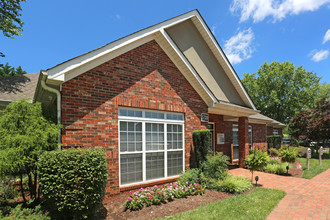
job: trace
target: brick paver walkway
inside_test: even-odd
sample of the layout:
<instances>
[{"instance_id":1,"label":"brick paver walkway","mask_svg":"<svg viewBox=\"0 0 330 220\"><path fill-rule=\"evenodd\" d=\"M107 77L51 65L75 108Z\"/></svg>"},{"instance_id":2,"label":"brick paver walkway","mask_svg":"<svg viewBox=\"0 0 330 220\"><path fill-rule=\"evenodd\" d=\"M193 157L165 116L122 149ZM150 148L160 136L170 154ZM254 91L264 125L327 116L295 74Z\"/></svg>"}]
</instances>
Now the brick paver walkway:
<instances>
[{"instance_id":1,"label":"brick paver walkway","mask_svg":"<svg viewBox=\"0 0 330 220\"><path fill-rule=\"evenodd\" d=\"M330 168L312 179L307 179L283 176L259 172L254 172L254 176L259 176L258 186L260 183L262 187L278 189L285 191L287 194L270 214L267 219L271 220L276 219L323 219L330 220ZM238 168L229 171L235 175L242 175L251 178L251 174L249 170Z\"/></svg>"}]
</instances>

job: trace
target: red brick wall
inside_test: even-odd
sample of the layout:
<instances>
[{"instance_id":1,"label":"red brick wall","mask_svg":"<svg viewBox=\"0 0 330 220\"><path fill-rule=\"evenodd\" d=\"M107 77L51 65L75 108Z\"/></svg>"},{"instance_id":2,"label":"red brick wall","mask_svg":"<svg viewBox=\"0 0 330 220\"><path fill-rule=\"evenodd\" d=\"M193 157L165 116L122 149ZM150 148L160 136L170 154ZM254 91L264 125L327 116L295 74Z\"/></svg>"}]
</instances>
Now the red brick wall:
<instances>
[{"instance_id":1,"label":"red brick wall","mask_svg":"<svg viewBox=\"0 0 330 220\"><path fill-rule=\"evenodd\" d=\"M266 151L268 149L267 146L267 138L266 140L267 132L267 126L262 124L248 124L252 126L252 135L253 149L261 149Z\"/></svg>"},{"instance_id":2,"label":"red brick wall","mask_svg":"<svg viewBox=\"0 0 330 220\"><path fill-rule=\"evenodd\" d=\"M273 130L276 129L278 130L278 133L281 137L282 135L282 128L279 128L267 127L267 136L269 136L273 135Z\"/></svg>"},{"instance_id":3,"label":"red brick wall","mask_svg":"<svg viewBox=\"0 0 330 220\"><path fill-rule=\"evenodd\" d=\"M185 162L186 168L189 168L191 151L192 151L192 131L206 128L205 124L201 124L200 119L201 113L207 112L207 106L198 94L155 41L151 41L107 62L76 77L63 84L62 89L62 120L63 128L62 141L64 147L75 146L98 147L102 147L106 150L106 154L109 172L108 183L106 190L107 194L119 193L119 170L118 131L118 106L124 106L185 113Z\"/></svg>"}]
</instances>

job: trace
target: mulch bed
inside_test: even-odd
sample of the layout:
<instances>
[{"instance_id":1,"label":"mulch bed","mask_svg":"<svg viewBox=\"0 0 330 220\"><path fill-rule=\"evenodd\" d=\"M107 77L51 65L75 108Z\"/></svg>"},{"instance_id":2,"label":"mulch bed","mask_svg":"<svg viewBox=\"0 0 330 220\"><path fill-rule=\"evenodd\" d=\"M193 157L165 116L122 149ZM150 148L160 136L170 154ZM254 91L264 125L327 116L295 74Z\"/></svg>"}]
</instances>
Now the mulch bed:
<instances>
[{"instance_id":1,"label":"mulch bed","mask_svg":"<svg viewBox=\"0 0 330 220\"><path fill-rule=\"evenodd\" d=\"M289 176L299 178L302 176L303 170L301 169L297 169L297 164L299 163L294 163L292 167L289 169L288 174L284 173L286 174L282 174L282 176Z\"/></svg>"},{"instance_id":2,"label":"mulch bed","mask_svg":"<svg viewBox=\"0 0 330 220\"><path fill-rule=\"evenodd\" d=\"M104 206L101 210L98 216L98 219L117 219L115 220L128 219L141 220L158 218L175 215L175 214L197 208L208 203L215 202L233 196L232 194L214 191L206 190L202 196L199 195L195 196L190 196L186 198L174 199L174 201L159 205L153 205L149 207L144 207L140 210L136 211L125 210L124 204L126 200L128 193L124 193L111 197L109 201L104 201Z\"/></svg>"}]
</instances>

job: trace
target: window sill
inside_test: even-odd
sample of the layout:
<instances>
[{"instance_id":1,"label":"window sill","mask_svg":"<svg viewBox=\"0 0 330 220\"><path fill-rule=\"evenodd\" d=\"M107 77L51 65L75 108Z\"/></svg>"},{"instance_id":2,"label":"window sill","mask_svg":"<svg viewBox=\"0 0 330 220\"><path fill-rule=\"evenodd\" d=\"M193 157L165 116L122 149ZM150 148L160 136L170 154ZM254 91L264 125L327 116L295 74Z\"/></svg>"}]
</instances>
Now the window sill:
<instances>
[{"instance_id":1,"label":"window sill","mask_svg":"<svg viewBox=\"0 0 330 220\"><path fill-rule=\"evenodd\" d=\"M144 187L143 188L152 186L157 185L161 185L172 182L174 182L181 176L172 176L172 177L160 179L147 181L148 182L143 182L126 185L120 186L120 192L128 191L131 190L138 189L142 187Z\"/></svg>"}]
</instances>

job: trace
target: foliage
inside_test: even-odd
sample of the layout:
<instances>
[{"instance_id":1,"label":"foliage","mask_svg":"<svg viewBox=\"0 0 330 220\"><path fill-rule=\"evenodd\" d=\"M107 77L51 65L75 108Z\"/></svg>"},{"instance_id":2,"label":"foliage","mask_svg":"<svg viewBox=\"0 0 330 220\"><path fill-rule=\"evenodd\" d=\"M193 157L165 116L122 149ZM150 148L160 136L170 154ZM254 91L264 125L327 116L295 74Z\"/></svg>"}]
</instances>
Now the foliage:
<instances>
[{"instance_id":1,"label":"foliage","mask_svg":"<svg viewBox=\"0 0 330 220\"><path fill-rule=\"evenodd\" d=\"M282 147L280 150L280 154L282 158L282 162L294 163L298 155L298 150L296 148L292 147Z\"/></svg>"},{"instance_id":2,"label":"foliage","mask_svg":"<svg viewBox=\"0 0 330 220\"><path fill-rule=\"evenodd\" d=\"M22 177L25 173L28 177L28 186L31 198L37 198L37 161L39 157L43 152L53 150L57 148L57 144L58 127L54 124L46 120L42 115L41 103L30 104L25 100L21 100L19 101L10 103L2 113L0 117L0 176L20 176L21 180L21 190L23 199L26 202L23 191Z\"/></svg>"},{"instance_id":3,"label":"foliage","mask_svg":"<svg viewBox=\"0 0 330 220\"><path fill-rule=\"evenodd\" d=\"M14 208L9 208L9 214L5 215L1 214L1 211L0 214L0 218L4 220L20 219L39 220L49 220L51 219L49 216L45 215L41 208L41 206L39 205L34 208L23 208L21 203L20 205L18 205Z\"/></svg>"},{"instance_id":4,"label":"foliage","mask_svg":"<svg viewBox=\"0 0 330 220\"><path fill-rule=\"evenodd\" d=\"M317 159L312 159L314 158L309 159L310 167L309 171L308 169L307 171L306 158L299 158L299 162L303 165L302 166L303 171L302 178L311 179L314 177L327 170L330 168L330 159L322 159L322 163L320 167L319 163L319 160Z\"/></svg>"},{"instance_id":5,"label":"foliage","mask_svg":"<svg viewBox=\"0 0 330 220\"><path fill-rule=\"evenodd\" d=\"M8 77L13 76L26 74L27 72L23 70L21 66L17 67L17 68L9 66L9 64L8 63L4 64L6 65L0 66L0 78Z\"/></svg>"},{"instance_id":6,"label":"foliage","mask_svg":"<svg viewBox=\"0 0 330 220\"><path fill-rule=\"evenodd\" d=\"M221 182L220 180L219 188L218 190L223 192L236 193L241 193L252 188L253 185L252 184L250 180L244 177L240 176L227 175Z\"/></svg>"},{"instance_id":7,"label":"foliage","mask_svg":"<svg viewBox=\"0 0 330 220\"><path fill-rule=\"evenodd\" d=\"M205 161L208 154L209 154L210 138L210 131L208 130L196 130L198 131L194 131L192 135L193 137L193 144L195 148L195 153L196 165L198 169L204 161Z\"/></svg>"},{"instance_id":8,"label":"foliage","mask_svg":"<svg viewBox=\"0 0 330 220\"><path fill-rule=\"evenodd\" d=\"M1 0L0 3L0 28L3 32L4 36L13 38L13 36L21 36L22 27L24 23L20 20L21 13L20 15L20 13L22 9L20 4L26 0Z\"/></svg>"},{"instance_id":9,"label":"foliage","mask_svg":"<svg viewBox=\"0 0 330 220\"><path fill-rule=\"evenodd\" d=\"M282 141L282 137L279 135L270 135L272 136L267 136L267 141L269 149L270 148L274 148L279 149L281 146Z\"/></svg>"},{"instance_id":10,"label":"foliage","mask_svg":"<svg viewBox=\"0 0 330 220\"><path fill-rule=\"evenodd\" d=\"M290 118L291 118L302 109L312 108L318 95L320 77L317 77L316 73L310 72L300 66L301 67L295 67L293 63L287 62L280 63L275 61L270 64L266 62L259 68L257 72L252 74L246 73L242 81L249 94L257 108L263 114L283 123L287 123Z\"/></svg>"},{"instance_id":11,"label":"foliage","mask_svg":"<svg viewBox=\"0 0 330 220\"><path fill-rule=\"evenodd\" d=\"M285 196L285 192L283 191L272 189L257 188L249 193L233 196L217 202L207 204L196 209L185 212L180 213L169 218L172 219L192 219L196 220L213 219L222 219L226 220L239 219L247 219L262 220L266 219L271 212L277 205L281 199Z\"/></svg>"},{"instance_id":12,"label":"foliage","mask_svg":"<svg viewBox=\"0 0 330 220\"><path fill-rule=\"evenodd\" d=\"M202 167L203 173L206 178L212 178L217 180L222 179L226 176L228 168L229 161L229 157L218 152L214 155L209 155L207 156L207 160L203 162Z\"/></svg>"},{"instance_id":13,"label":"foliage","mask_svg":"<svg viewBox=\"0 0 330 220\"><path fill-rule=\"evenodd\" d=\"M197 195L201 195L205 193L205 188L198 183L184 184L185 185L179 184L171 184L173 183L163 186L156 186L144 189L142 188L136 192L131 192L127 198L125 205L126 209L135 210L141 209L144 206L158 205L162 203L173 201L174 198L185 198L188 196Z\"/></svg>"},{"instance_id":14,"label":"foliage","mask_svg":"<svg viewBox=\"0 0 330 220\"><path fill-rule=\"evenodd\" d=\"M78 219L93 215L98 209L104 197L107 178L107 168L104 150L94 149L70 149L68 150L47 152L42 155L39 159L38 167L40 187L46 202L46 206L52 216L60 218L66 217L69 219Z\"/></svg>"},{"instance_id":15,"label":"foliage","mask_svg":"<svg viewBox=\"0 0 330 220\"><path fill-rule=\"evenodd\" d=\"M245 166L251 171L252 175L251 179L253 182L253 171L257 170L261 170L268 164L269 158L269 157L265 151L255 149L254 151L253 149L253 154L249 155L245 160Z\"/></svg>"},{"instance_id":16,"label":"foliage","mask_svg":"<svg viewBox=\"0 0 330 220\"><path fill-rule=\"evenodd\" d=\"M323 142L325 146L330 136L330 116L329 118L330 112L330 103L329 99L324 97L316 102L316 108L302 111L290 120L289 126L291 135L298 139L300 137L307 138L314 141L318 143ZM318 150L318 144L313 147Z\"/></svg>"},{"instance_id":17,"label":"foliage","mask_svg":"<svg viewBox=\"0 0 330 220\"><path fill-rule=\"evenodd\" d=\"M8 203L8 200L10 200L18 197L19 196L19 192L14 186L14 182L10 179L12 178L3 177L0 181L0 205Z\"/></svg>"},{"instance_id":18,"label":"foliage","mask_svg":"<svg viewBox=\"0 0 330 220\"><path fill-rule=\"evenodd\" d=\"M200 170L195 168L187 170L180 176L180 177L177 181L178 184L183 185L189 185L193 183L201 183Z\"/></svg>"},{"instance_id":19,"label":"foliage","mask_svg":"<svg viewBox=\"0 0 330 220\"><path fill-rule=\"evenodd\" d=\"M285 163L269 163L265 166L267 167L264 167L263 171L268 173L279 174L283 174L287 172L286 168L287 164Z\"/></svg>"},{"instance_id":20,"label":"foliage","mask_svg":"<svg viewBox=\"0 0 330 220\"><path fill-rule=\"evenodd\" d=\"M278 149L274 148L269 148L269 151L268 149L270 156L279 156L280 153Z\"/></svg>"}]
</instances>

